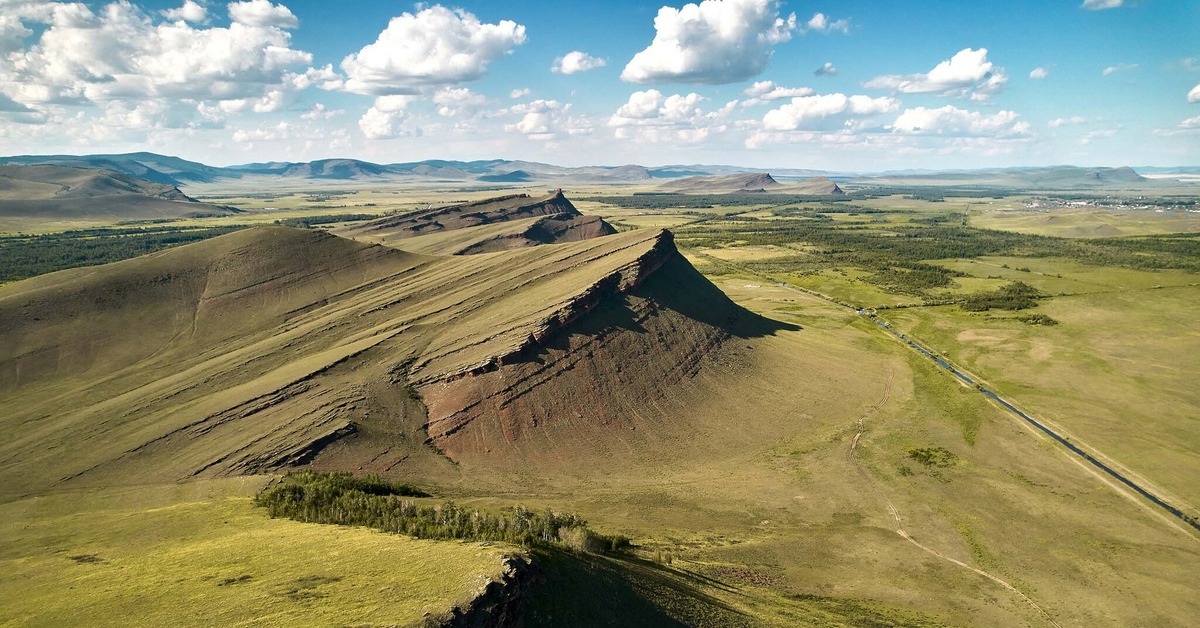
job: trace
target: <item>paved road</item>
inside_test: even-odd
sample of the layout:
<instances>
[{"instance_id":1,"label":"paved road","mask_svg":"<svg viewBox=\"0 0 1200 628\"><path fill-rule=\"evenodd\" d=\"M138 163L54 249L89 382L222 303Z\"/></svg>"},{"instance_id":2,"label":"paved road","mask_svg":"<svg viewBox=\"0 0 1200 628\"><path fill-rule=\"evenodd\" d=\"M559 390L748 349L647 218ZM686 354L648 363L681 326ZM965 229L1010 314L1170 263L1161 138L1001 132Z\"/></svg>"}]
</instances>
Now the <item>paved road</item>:
<instances>
[{"instance_id":1,"label":"paved road","mask_svg":"<svg viewBox=\"0 0 1200 628\"><path fill-rule=\"evenodd\" d=\"M1025 413L1003 398L974 380L937 355L893 328L886 322L871 314L866 314L880 327L898 338L913 349L933 359L936 364L964 382L975 387L983 394L1079 456L1091 465L1115 479L1151 502L1200 532L1200 522L1180 510L1131 480L1045 425Z\"/></svg>"},{"instance_id":2,"label":"paved road","mask_svg":"<svg viewBox=\"0 0 1200 628\"><path fill-rule=\"evenodd\" d=\"M982 393L1016 416L1051 438L1095 468L1111 477L1143 497L1159 508L1188 525L1200 533L1200 522L1122 474L1077 445L1019 409L1011 403L973 379L933 352L893 328L889 324L868 311L818 292L779 281L767 275L753 271L734 263L696 251L697 255L715 263L727 266L741 272L759 276L781 287L813 296L834 304L856 310L861 315L867 316L880 327L896 337L913 349L932 359L936 364L964 382L975 387Z\"/></svg>"}]
</instances>

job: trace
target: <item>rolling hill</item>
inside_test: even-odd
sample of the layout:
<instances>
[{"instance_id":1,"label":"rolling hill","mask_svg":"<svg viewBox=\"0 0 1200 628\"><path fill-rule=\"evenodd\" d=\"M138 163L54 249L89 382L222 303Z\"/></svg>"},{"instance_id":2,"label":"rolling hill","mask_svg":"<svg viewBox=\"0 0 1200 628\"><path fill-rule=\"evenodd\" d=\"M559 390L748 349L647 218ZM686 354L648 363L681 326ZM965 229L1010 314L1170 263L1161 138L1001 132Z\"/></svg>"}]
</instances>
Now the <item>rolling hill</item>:
<instances>
[{"instance_id":1,"label":"rolling hill","mask_svg":"<svg viewBox=\"0 0 1200 628\"><path fill-rule=\"evenodd\" d=\"M616 233L615 229L598 216L583 216L559 190L545 197L536 200L525 194L511 195L411 212L351 225L336 231L337 235L374 243L383 243L410 251L434 254L461 254L484 253L552 243L576 241Z\"/></svg>"},{"instance_id":2,"label":"rolling hill","mask_svg":"<svg viewBox=\"0 0 1200 628\"><path fill-rule=\"evenodd\" d=\"M0 218L33 218L43 220L83 220L100 218L118 220L187 217L205 215L228 215L236 212L230 208L197 202L185 195L172 184L151 182L111 170L43 165L0 165Z\"/></svg>"},{"instance_id":3,"label":"rolling hill","mask_svg":"<svg viewBox=\"0 0 1200 628\"><path fill-rule=\"evenodd\" d=\"M786 184L784 189L779 190L788 193L793 193L805 195L825 196L828 195L841 195L845 193L836 183L826 177L821 176L807 179L790 184Z\"/></svg>"},{"instance_id":4,"label":"rolling hill","mask_svg":"<svg viewBox=\"0 0 1200 628\"><path fill-rule=\"evenodd\" d=\"M259 227L116 264L54 273L0 288L0 384L5 430L16 437L0 446L0 469L7 478L5 498L63 486L254 474L302 463L388 470L411 456L424 466L441 464L423 448L424 436L450 457L502 453L536 440L544 430L609 430L623 407L610 396L631 394L647 403L660 395L659 387L691 376L737 329L763 333L772 326L743 327L757 319L721 297L703 307L697 300L721 296L676 253L669 232L645 231L487 256L433 257L350 241L317 231ZM615 352L640 354L659 377L612 390L601 375L623 362ZM649 351L665 336L677 338L667 351ZM429 399L427 415L405 389ZM621 330L632 324L657 332L630 335ZM570 418L586 408L587 421ZM546 377L565 368L571 376ZM575 336L580 323L591 333Z\"/></svg>"},{"instance_id":5,"label":"rolling hill","mask_svg":"<svg viewBox=\"0 0 1200 628\"><path fill-rule=\"evenodd\" d=\"M1056 166L1048 167L999 169L882 175L856 179L856 183L899 185L962 185L1041 190L1135 187L1157 184L1155 180L1143 177L1130 167L1097 167Z\"/></svg>"},{"instance_id":6,"label":"rolling hill","mask_svg":"<svg viewBox=\"0 0 1200 628\"><path fill-rule=\"evenodd\" d=\"M382 473L485 508L527 506L584 513L596 528L635 537L641 553L629 558L540 556L547 584L529 593L534 610L563 624L648 622L693 625L943 625L964 617L986 625L1132 623L1151 608L1153 624L1181 624L1195 614L1191 566L1200 560L1194 539L1154 518L969 389L953 383L926 359L876 333L865 317L783 286L725 273L720 281L771 319L735 305L676 250L671 232L653 229L479 255L429 255L350 240L318 231L263 226L113 264L56 272L0 287L0 509L14 535L1 558L48 590L73 581L87 599L104 599L121 584L80 579L83 568L165 587L154 564L130 563L149 546L178 573L196 564L209 579L191 585L227 600L245 583L244 604L279 604L276 592L321 583L337 601L354 599L353 565L337 558L339 587L325 562L290 564L288 579L238 568L241 552L254 552L257 565L279 565L260 548L282 548L276 533L304 537L304 556L318 555L323 541L340 555L386 547L425 569L415 583L437 577L427 561L476 559L494 572L494 551L469 543L441 549L339 526L279 525L241 501L160 499L147 510L115 508L143 489L202 495L221 482L263 484L262 474L298 468ZM180 525L166 543L132 521ZM124 556L97 540L114 528L126 536ZM979 422L968 440L963 416ZM473 577L459 562L454 581Z\"/></svg>"},{"instance_id":7,"label":"rolling hill","mask_svg":"<svg viewBox=\"0 0 1200 628\"><path fill-rule=\"evenodd\" d=\"M665 192L706 194L713 193L733 193L762 192L781 185L767 173L750 173L713 176L694 176L676 180L660 185L658 189Z\"/></svg>"}]
</instances>

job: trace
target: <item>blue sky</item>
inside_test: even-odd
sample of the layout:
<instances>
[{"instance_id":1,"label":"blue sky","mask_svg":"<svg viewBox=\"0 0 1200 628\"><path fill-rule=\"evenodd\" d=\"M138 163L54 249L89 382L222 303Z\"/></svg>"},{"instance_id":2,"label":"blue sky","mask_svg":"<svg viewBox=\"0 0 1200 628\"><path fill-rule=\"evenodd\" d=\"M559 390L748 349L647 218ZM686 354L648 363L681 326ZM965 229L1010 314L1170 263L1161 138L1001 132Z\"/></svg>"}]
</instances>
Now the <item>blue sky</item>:
<instances>
[{"instance_id":1,"label":"blue sky","mask_svg":"<svg viewBox=\"0 0 1200 628\"><path fill-rule=\"evenodd\" d=\"M902 168L951 168L1050 164L1111 165L1200 165L1200 2L1155 0L1075 0L1059 2L783 2L775 0L708 0L704 2L490 2L432 3L299 1L48 2L44 0L0 0L0 154L150 150L218 164L349 156L385 163L426 159L528 159L569 165L707 163L865 171Z\"/></svg>"}]
</instances>

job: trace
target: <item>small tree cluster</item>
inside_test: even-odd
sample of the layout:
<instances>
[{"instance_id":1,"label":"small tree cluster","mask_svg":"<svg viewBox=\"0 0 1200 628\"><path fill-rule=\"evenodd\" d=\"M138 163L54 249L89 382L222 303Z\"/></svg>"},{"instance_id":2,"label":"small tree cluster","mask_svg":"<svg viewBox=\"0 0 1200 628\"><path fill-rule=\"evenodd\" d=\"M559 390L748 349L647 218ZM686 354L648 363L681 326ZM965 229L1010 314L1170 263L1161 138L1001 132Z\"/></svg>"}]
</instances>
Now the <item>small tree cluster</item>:
<instances>
[{"instance_id":1,"label":"small tree cluster","mask_svg":"<svg viewBox=\"0 0 1200 628\"><path fill-rule=\"evenodd\" d=\"M494 514L459 506L450 501L434 504L423 504L404 497L428 497L427 493L409 485L390 483L376 476L355 477L348 473L299 472L290 474L279 483L261 492L256 498L256 504L267 509L271 517L283 517L305 522L365 526L389 532L427 539L463 539L506 542L528 546L564 545L580 551L603 552L620 550L630 545L627 537L599 535L586 527L586 521L574 514L561 514L548 509L542 514L518 505L510 513Z\"/></svg>"}]
</instances>

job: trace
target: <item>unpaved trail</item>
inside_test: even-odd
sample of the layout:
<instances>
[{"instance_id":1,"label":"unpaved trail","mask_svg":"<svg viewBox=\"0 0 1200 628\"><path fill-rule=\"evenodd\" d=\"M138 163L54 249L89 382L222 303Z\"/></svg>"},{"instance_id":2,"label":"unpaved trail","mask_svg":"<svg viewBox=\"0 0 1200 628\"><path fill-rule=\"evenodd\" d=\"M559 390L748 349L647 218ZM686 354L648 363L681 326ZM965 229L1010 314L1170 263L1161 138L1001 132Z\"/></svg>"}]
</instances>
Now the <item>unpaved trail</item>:
<instances>
[{"instance_id":1,"label":"unpaved trail","mask_svg":"<svg viewBox=\"0 0 1200 628\"><path fill-rule=\"evenodd\" d=\"M857 431L847 451L847 459L863 479L879 496L885 504L894 521L896 533L905 540L925 552L939 559L946 561L990 580L1016 595L1043 616L1048 623L1057 628L1062 628L1045 610L1026 594L999 577L941 553L917 541L904 529L901 515L898 509L862 464L858 462L856 455L857 446L865 430L865 418L882 408L890 398L894 371L890 366L884 392L879 402L866 409L857 420Z\"/></svg>"}]
</instances>

